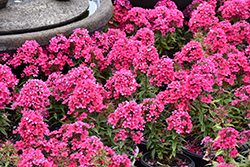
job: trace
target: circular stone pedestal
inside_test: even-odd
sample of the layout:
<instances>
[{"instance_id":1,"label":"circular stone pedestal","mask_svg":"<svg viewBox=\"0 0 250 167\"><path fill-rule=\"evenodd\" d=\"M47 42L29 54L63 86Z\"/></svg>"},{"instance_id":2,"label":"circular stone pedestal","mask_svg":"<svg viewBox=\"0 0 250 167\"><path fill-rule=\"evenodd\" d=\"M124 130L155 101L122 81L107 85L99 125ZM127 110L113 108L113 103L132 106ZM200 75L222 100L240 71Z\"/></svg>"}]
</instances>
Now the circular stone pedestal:
<instances>
[{"instance_id":1,"label":"circular stone pedestal","mask_svg":"<svg viewBox=\"0 0 250 167\"><path fill-rule=\"evenodd\" d=\"M65 1L49 0L24 0L20 3L15 3L16 0L10 0L5 8L0 9L0 53L11 51L15 51L17 48L22 46L26 40L36 40L41 46L45 46L49 44L50 39L58 34L62 34L68 37L72 34L74 29L80 28L84 28L88 30L90 34L102 30L112 16L113 12L113 6L111 0L69 0ZM89 11L91 7L88 10L89 4L94 3L96 6L96 11Z\"/></svg>"},{"instance_id":2,"label":"circular stone pedestal","mask_svg":"<svg viewBox=\"0 0 250 167\"><path fill-rule=\"evenodd\" d=\"M43 30L62 25L64 25L73 21L82 16L87 10L89 6L88 0L71 0L67 1L47 0L25 0L20 3L15 3L15 0L9 0L8 6L0 10L0 35L5 35L9 34L29 32L34 31Z\"/></svg>"}]
</instances>

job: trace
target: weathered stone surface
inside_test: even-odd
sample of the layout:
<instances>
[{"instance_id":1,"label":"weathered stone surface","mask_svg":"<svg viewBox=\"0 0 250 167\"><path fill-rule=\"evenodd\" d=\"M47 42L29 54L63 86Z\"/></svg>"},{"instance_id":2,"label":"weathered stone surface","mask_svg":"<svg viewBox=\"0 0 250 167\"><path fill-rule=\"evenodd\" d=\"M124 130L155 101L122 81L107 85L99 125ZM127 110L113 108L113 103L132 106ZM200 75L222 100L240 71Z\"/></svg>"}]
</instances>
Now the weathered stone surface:
<instances>
[{"instance_id":1,"label":"weathered stone surface","mask_svg":"<svg viewBox=\"0 0 250 167\"><path fill-rule=\"evenodd\" d=\"M55 27L66 24L75 20L84 14L87 10L89 6L88 0L71 0L67 1L47 0L26 0L20 3L17 3L13 0L9 0L8 6L0 10L0 35L28 32L40 30L44 30L50 28Z\"/></svg>"},{"instance_id":2,"label":"weathered stone surface","mask_svg":"<svg viewBox=\"0 0 250 167\"><path fill-rule=\"evenodd\" d=\"M41 46L45 46L49 44L49 40L57 34L63 34L68 37L72 34L74 29L79 28L84 28L88 30L90 34L94 33L94 31L98 31L102 30L112 16L113 12L113 6L111 2L111 0L100 0L100 3L98 3L98 8L93 14L86 18L63 26L58 27L40 31L25 33L18 34L0 35L0 52L12 51L21 46L27 40L36 40ZM96 0L91 0L94 1Z\"/></svg>"}]
</instances>

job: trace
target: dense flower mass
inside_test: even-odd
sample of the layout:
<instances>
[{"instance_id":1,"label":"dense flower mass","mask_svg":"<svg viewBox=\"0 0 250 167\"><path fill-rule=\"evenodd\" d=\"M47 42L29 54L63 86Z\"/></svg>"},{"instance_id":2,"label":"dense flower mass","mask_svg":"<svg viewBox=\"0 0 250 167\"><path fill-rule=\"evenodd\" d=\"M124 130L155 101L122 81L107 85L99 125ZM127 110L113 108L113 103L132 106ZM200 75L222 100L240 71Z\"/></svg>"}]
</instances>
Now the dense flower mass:
<instances>
[{"instance_id":1,"label":"dense flower mass","mask_svg":"<svg viewBox=\"0 0 250 167\"><path fill-rule=\"evenodd\" d=\"M210 27L218 23L219 21L219 20L215 15L215 10L216 4L211 4L207 2L204 2L200 4L197 9L192 12L191 17L188 24L189 24L190 30L191 31L194 33L196 32L207 31L209 27Z\"/></svg>"},{"instance_id":2,"label":"dense flower mass","mask_svg":"<svg viewBox=\"0 0 250 167\"><path fill-rule=\"evenodd\" d=\"M4 109L4 107L12 101L12 97L11 94L10 89L14 89L14 88L18 83L19 80L16 77L11 71L11 68L5 65L0 64L0 88L1 86L0 93L0 109Z\"/></svg>"},{"instance_id":3,"label":"dense flower mass","mask_svg":"<svg viewBox=\"0 0 250 167\"><path fill-rule=\"evenodd\" d=\"M157 155L160 164L163 157L171 163L172 159L183 145L183 138L188 134L196 133L197 139L193 145L191 141L186 142L187 149L201 153L213 165L219 167L230 167L248 164L249 158L240 155L240 144L250 143L250 21L250 2L246 0L194 0L183 12L178 9L177 4L170 0L159 0L153 9L147 9L132 6L129 0L113 0L114 8L113 16L102 32L96 32L89 34L88 30L79 28L67 37L61 34L57 35L50 40L48 46L40 46L35 40L27 41L12 55L6 53L0 54L0 135L7 138L13 126L13 132L20 135L20 139L13 141L17 153L5 156L14 161L14 156L18 156L15 165L19 167L25 166L72 167L80 166L89 167L99 166L108 167L130 167L139 156L138 151L129 152L135 143L140 144L143 140L148 141L147 148L152 149L153 156ZM190 148L198 144L198 149ZM239 163L237 157L242 157ZM4 131L7 126L9 131ZM0 160L2 154L0 148Z\"/></svg>"},{"instance_id":4,"label":"dense flower mass","mask_svg":"<svg viewBox=\"0 0 250 167\"><path fill-rule=\"evenodd\" d=\"M107 81L106 86L105 84L106 89L110 90L109 92L109 96L112 97L112 95L115 99L119 99L119 96L132 97L132 93L133 93L136 91L137 87L140 87L140 85L136 83L136 81L133 75L129 70L122 69L119 71L115 72L114 76L112 77L108 80Z\"/></svg>"},{"instance_id":5,"label":"dense flower mass","mask_svg":"<svg viewBox=\"0 0 250 167\"><path fill-rule=\"evenodd\" d=\"M113 124L113 127L118 126L118 127L122 126L122 127L131 129L142 130L144 129L144 125L145 121L142 116L143 110L142 110L140 105L139 105L134 101L127 102L127 101L120 104L119 105L115 112L110 114L108 122L109 123Z\"/></svg>"},{"instance_id":6,"label":"dense flower mass","mask_svg":"<svg viewBox=\"0 0 250 167\"><path fill-rule=\"evenodd\" d=\"M31 79L33 80L28 80L23 86L19 95L16 100L16 101L12 106L12 108L22 107L24 109L31 109L42 112L42 111L46 111L46 106L49 106L50 104L49 100L50 92L46 84L41 80L35 79Z\"/></svg>"},{"instance_id":7,"label":"dense flower mass","mask_svg":"<svg viewBox=\"0 0 250 167\"><path fill-rule=\"evenodd\" d=\"M175 129L177 133L181 134L182 133L190 133L192 129L192 123L190 119L191 118L188 113L180 109L179 111L175 110L170 117L166 119L166 121L168 124L168 130L170 130L174 128Z\"/></svg>"},{"instance_id":8,"label":"dense flower mass","mask_svg":"<svg viewBox=\"0 0 250 167\"><path fill-rule=\"evenodd\" d=\"M225 1L223 5L217 10L220 11L223 18L226 19L230 20L237 19L248 19L250 16L250 11L249 13L250 6L249 6L250 4L248 0L232 0L228 1Z\"/></svg>"}]
</instances>

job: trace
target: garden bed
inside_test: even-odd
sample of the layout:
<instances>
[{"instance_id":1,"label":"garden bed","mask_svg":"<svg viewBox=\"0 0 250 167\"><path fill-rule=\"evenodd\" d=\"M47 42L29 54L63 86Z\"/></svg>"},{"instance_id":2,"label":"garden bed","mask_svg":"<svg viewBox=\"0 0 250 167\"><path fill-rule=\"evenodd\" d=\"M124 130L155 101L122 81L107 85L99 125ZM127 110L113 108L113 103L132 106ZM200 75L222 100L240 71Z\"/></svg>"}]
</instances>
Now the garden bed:
<instances>
[{"instance_id":1,"label":"garden bed","mask_svg":"<svg viewBox=\"0 0 250 167\"><path fill-rule=\"evenodd\" d=\"M131 6L128 0L114 0L114 15L103 31L90 35L86 29L76 29L68 38L61 34L52 38L48 46L42 47L35 41L26 41L13 55L5 54L0 54L0 129L2 144L0 151L2 162L12 162L17 166L66 166L70 167L81 166L96 166L129 167L143 154L133 150L134 144L139 144L143 140L147 141L147 150L151 151L150 156L154 158L170 164L181 150L186 135L195 134L201 139L205 152L203 159L214 166L227 167L235 165L242 166L247 166L250 162L248 154L240 155L238 144L249 144L250 134L250 67L250 33L250 3L246 0L231 0L225 1L207 0L196 0L182 12L177 7L172 1L165 0L159 1L153 9L147 9ZM215 155L215 159L210 159L211 155ZM21 137L16 140L17 135Z\"/></svg>"}]
</instances>

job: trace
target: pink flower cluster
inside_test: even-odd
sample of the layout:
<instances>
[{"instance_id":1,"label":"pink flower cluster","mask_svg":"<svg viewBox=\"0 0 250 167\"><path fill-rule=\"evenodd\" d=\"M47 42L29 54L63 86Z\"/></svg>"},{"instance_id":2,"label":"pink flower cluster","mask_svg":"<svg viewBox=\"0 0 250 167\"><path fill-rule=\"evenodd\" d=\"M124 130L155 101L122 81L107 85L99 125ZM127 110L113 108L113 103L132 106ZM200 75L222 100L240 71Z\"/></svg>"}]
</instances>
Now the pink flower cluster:
<instances>
[{"instance_id":1,"label":"pink flower cluster","mask_svg":"<svg viewBox=\"0 0 250 167\"><path fill-rule=\"evenodd\" d=\"M70 46L68 45L70 44L64 44L67 46L62 46L61 42L67 42L66 37L62 35L58 35L58 36L51 39L50 44L47 48L48 48L48 51L40 46L39 45L36 41L26 41L21 47L17 49L17 54L15 54L9 59L7 63L15 68L24 64L25 66L23 73L21 75L22 77L29 76L37 77L40 71L44 72L46 76L47 75L48 75L53 71L63 70L64 65L67 63L71 66L73 66L74 65L72 61L73 60L68 57L69 52L69 48L67 49L65 48ZM48 52L52 52L53 54L48 53Z\"/></svg>"},{"instance_id":2,"label":"pink flower cluster","mask_svg":"<svg viewBox=\"0 0 250 167\"><path fill-rule=\"evenodd\" d=\"M127 33L131 33L136 31L138 28L142 28L146 27L151 29L154 31L158 30L164 35L169 32L174 32L176 27L183 27L184 17L181 11L178 10L176 5L171 1L167 0L161 1L158 2L154 9L144 9L139 7L135 7L131 8L131 6L127 0L122 2L118 0L116 0L114 4L115 4L114 9L114 14L115 12L113 19L114 21L119 23L119 28L126 31ZM112 25L115 22L111 22Z\"/></svg>"},{"instance_id":3,"label":"pink flower cluster","mask_svg":"<svg viewBox=\"0 0 250 167\"><path fill-rule=\"evenodd\" d=\"M188 24L190 28L190 31L194 33L208 30L208 28L218 23L219 21L219 19L215 16L216 12L215 14L216 0L214 5L214 3L210 3L205 1L199 5L197 9L192 12L191 17Z\"/></svg>"},{"instance_id":4,"label":"pink flower cluster","mask_svg":"<svg viewBox=\"0 0 250 167\"><path fill-rule=\"evenodd\" d=\"M45 140L44 135L48 135L49 132L47 124L43 122L43 118L39 112L32 110L22 110L21 112L23 115L22 119L21 117L21 122L19 123L19 127L13 132L15 133L19 133L24 140L17 141L15 145L15 146L18 150L21 149L32 147L34 147L34 148L40 145Z\"/></svg>"},{"instance_id":5,"label":"pink flower cluster","mask_svg":"<svg viewBox=\"0 0 250 167\"><path fill-rule=\"evenodd\" d=\"M164 84L168 84L175 80L174 73L174 62L170 58L166 57L167 58L163 57L156 61L156 62L151 64L148 70L147 76L151 76L150 80L149 81L151 85L154 85L161 86Z\"/></svg>"},{"instance_id":6,"label":"pink flower cluster","mask_svg":"<svg viewBox=\"0 0 250 167\"><path fill-rule=\"evenodd\" d=\"M96 82L96 80L93 74L91 69L82 64L82 65L76 68L72 68L68 73L64 75L60 73L52 73L49 77L46 83L51 90L51 94L56 97L54 98L57 100L63 99L62 104L67 104L70 110L67 114L72 114L74 111L74 118L80 115L79 120L86 119L87 113L95 112L99 112L107 107L103 103L103 101L106 96L106 94L102 85Z\"/></svg>"},{"instance_id":7,"label":"pink flower cluster","mask_svg":"<svg viewBox=\"0 0 250 167\"><path fill-rule=\"evenodd\" d=\"M174 61L182 65L184 65L184 62L189 62L189 63L193 62L193 63L204 58L205 58L204 52L202 47L200 43L195 41L191 41L185 45L180 52L175 53Z\"/></svg>"},{"instance_id":8,"label":"pink flower cluster","mask_svg":"<svg viewBox=\"0 0 250 167\"><path fill-rule=\"evenodd\" d=\"M23 86L20 93L17 98L15 103L12 106L12 108L22 107L22 109L31 109L42 112L42 111L46 111L46 106L49 106L50 104L49 100L50 92L46 84L41 80L35 79L30 79L32 80L28 80Z\"/></svg>"},{"instance_id":9,"label":"pink flower cluster","mask_svg":"<svg viewBox=\"0 0 250 167\"><path fill-rule=\"evenodd\" d=\"M220 130L218 134L218 137L215 139L214 140L209 137L208 136L203 139L201 144L204 144L205 147L207 147L207 149L212 149L213 151L220 150L221 155L216 158L216 160L222 167L227 166L234 166L234 164L228 164L228 161L225 160L223 156L228 156L225 154L229 154L230 157L235 158L238 156L238 150L235 148L238 147L239 142L243 144L244 143L249 140L250 131L248 130L249 131L244 130L243 132L239 133L238 131L231 127L225 127Z\"/></svg>"},{"instance_id":10,"label":"pink flower cluster","mask_svg":"<svg viewBox=\"0 0 250 167\"><path fill-rule=\"evenodd\" d=\"M167 125L168 123L168 128L166 129L170 130L175 129L178 134L190 133L192 129L193 125L192 126L192 121L190 120L191 116L187 112L180 109L178 111L176 110L172 112L172 116L166 119Z\"/></svg>"},{"instance_id":11,"label":"pink flower cluster","mask_svg":"<svg viewBox=\"0 0 250 167\"><path fill-rule=\"evenodd\" d=\"M136 91L137 87L140 87L140 85L136 83L136 81L131 71L123 69L121 69L121 70L114 73L114 76L110 77L105 85L105 87L107 90L111 90L107 93L109 93L109 97L114 97L115 99L119 99L119 96L132 97L132 93L133 93Z\"/></svg>"},{"instance_id":12,"label":"pink flower cluster","mask_svg":"<svg viewBox=\"0 0 250 167\"><path fill-rule=\"evenodd\" d=\"M8 104L12 101L12 98L10 89L14 89L16 85L17 85L19 81L13 73L12 74L11 68L5 65L0 64L0 88L1 86L0 93L0 109L2 109Z\"/></svg>"},{"instance_id":13,"label":"pink flower cluster","mask_svg":"<svg viewBox=\"0 0 250 167\"><path fill-rule=\"evenodd\" d=\"M214 142L215 149L218 148L224 148L222 149L231 148L235 148L237 144L239 136L239 132L233 128L227 127L226 128L222 128L219 132L218 134L219 138L216 140Z\"/></svg>"},{"instance_id":14,"label":"pink flower cluster","mask_svg":"<svg viewBox=\"0 0 250 167\"><path fill-rule=\"evenodd\" d=\"M91 37L86 29L76 29L69 38L62 35L58 35L50 40L50 44L44 48L35 41L26 41L13 56L6 54L0 54L0 62L5 64L0 64L0 110L9 105L23 114L20 124L14 133L20 133L22 139L14 145L20 152L21 160L17 166L94 166L127 167L131 165L127 155L117 155L113 150L102 143L102 139L95 136L90 136L89 131L99 129L94 124L100 126L95 118L88 119L94 114L99 115L103 124L110 123L113 127L115 132L114 137L115 143L131 138L137 144L141 142L148 129L156 127L164 130L158 134L149 134L161 136L155 142L168 143L165 133L172 133L179 137L187 133L191 133L193 125L191 115L200 116L200 111L193 111L193 106L197 103L209 110L212 116L203 116L208 119L213 119L214 123L227 126L228 123L236 124L230 119L236 119L229 113L235 110L240 110L240 114L245 114L246 120L249 120L250 70L250 25L248 20L237 20L241 19L249 19L249 2L245 0L237 0L221 1L221 5L217 11L216 5L218 5L216 0L195 0L192 5L193 9L189 23L189 29L195 37L183 47L181 51L175 53L173 60L166 56L160 57L155 45L158 35L171 35L177 33L176 29L183 29L184 17L182 13L172 1L168 0L159 1L154 9L132 8L128 0L115 0L114 16L108 26L113 26L105 32L95 32ZM218 133L218 138L214 139L207 137L203 141L206 147L212 145L215 150L229 150L229 156L236 158L238 153L235 147L238 142L243 143L249 140L250 132L243 121L242 132L230 127L223 127ZM49 132L48 125L43 122L43 116L49 106L52 110L56 107L67 109L67 118L72 124L65 123L61 118L63 125L57 130ZM210 107L218 101L217 96L230 92L228 106L216 105L216 109L210 111ZM25 66L22 72L20 82L12 72L10 67L16 68ZM225 161L226 157L220 156L217 159L221 166L232 166ZM105 113L109 116L101 119L101 115ZM226 20L219 21L219 14ZM119 24L117 29L115 23ZM203 36L199 38L200 32ZM102 135L106 135L106 131Z\"/></svg>"},{"instance_id":15,"label":"pink flower cluster","mask_svg":"<svg viewBox=\"0 0 250 167\"><path fill-rule=\"evenodd\" d=\"M217 10L220 12L221 12L222 18L230 20L237 19L248 19L250 16L250 2L247 0L231 0L229 1L225 1L223 5Z\"/></svg>"},{"instance_id":16,"label":"pink flower cluster","mask_svg":"<svg viewBox=\"0 0 250 167\"><path fill-rule=\"evenodd\" d=\"M24 110L22 119L18 128L15 132L21 134L22 140L16 142L15 146L18 150L22 150L22 154L20 156L21 160L18 164L18 167L25 166L31 166L35 165L46 166L56 166L60 165L64 166L75 167L79 165L89 166L98 165L107 165L113 167L118 167L123 164L125 167L129 167L131 164L126 154L120 155L116 155L115 152L108 147L103 145L99 138L95 136L89 137L87 129L91 128L89 125L80 121L71 124L63 125L58 131L49 132L48 127L43 121L43 119L40 113L32 110L28 111ZM45 134L47 137L46 139Z\"/></svg>"},{"instance_id":17,"label":"pink flower cluster","mask_svg":"<svg viewBox=\"0 0 250 167\"><path fill-rule=\"evenodd\" d=\"M122 103L120 103L118 107L115 111L115 112L110 114L108 119L108 123L112 124L114 129L115 128L121 128L114 138L115 139L119 138L120 140L124 140L130 136L132 136L134 141L137 143L141 142L143 138L143 133L140 131L144 131L145 128L148 129L148 123L152 122L153 123L157 123L159 117L161 112L163 112L164 108L164 106L155 99L144 99L142 104L138 104L134 101L126 101Z\"/></svg>"}]
</instances>

